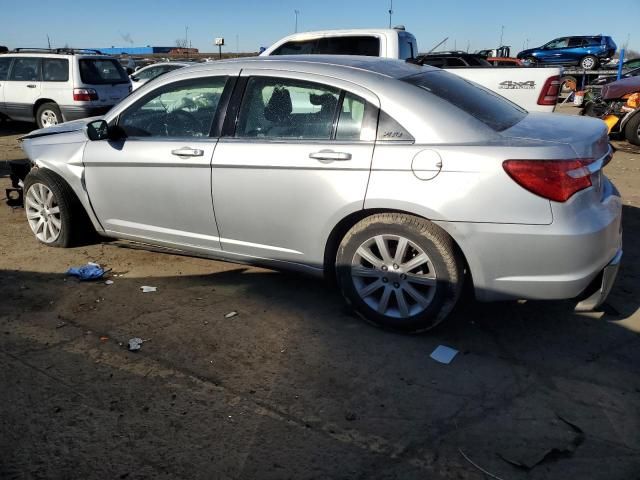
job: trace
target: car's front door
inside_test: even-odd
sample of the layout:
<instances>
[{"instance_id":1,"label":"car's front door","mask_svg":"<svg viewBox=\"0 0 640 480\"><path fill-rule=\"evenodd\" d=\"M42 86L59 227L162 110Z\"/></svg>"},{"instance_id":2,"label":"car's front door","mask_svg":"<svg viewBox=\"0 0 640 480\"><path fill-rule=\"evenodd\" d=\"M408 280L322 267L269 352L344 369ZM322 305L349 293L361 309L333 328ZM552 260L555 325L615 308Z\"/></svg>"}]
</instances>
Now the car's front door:
<instances>
[{"instance_id":1,"label":"car's front door","mask_svg":"<svg viewBox=\"0 0 640 480\"><path fill-rule=\"evenodd\" d=\"M35 117L34 107L41 93L41 79L42 59L37 57L32 57L15 57L12 65L8 80L4 85L4 95L5 109L9 117L15 120L26 121L32 121Z\"/></svg>"},{"instance_id":2,"label":"car's front door","mask_svg":"<svg viewBox=\"0 0 640 480\"><path fill-rule=\"evenodd\" d=\"M569 37L564 37L553 40L546 45L543 50L543 58L545 63L562 63L564 58L566 54L565 50L567 49L569 41Z\"/></svg>"},{"instance_id":3,"label":"car's front door","mask_svg":"<svg viewBox=\"0 0 640 480\"><path fill-rule=\"evenodd\" d=\"M107 233L115 236L145 240L155 243L211 250L220 249L219 236L212 205L210 163L218 139L211 132L223 92L230 84L226 75L180 80L158 87L119 114L115 128L125 136L119 140L104 140L88 142L84 154L86 188L96 215Z\"/></svg>"},{"instance_id":4,"label":"car's front door","mask_svg":"<svg viewBox=\"0 0 640 480\"><path fill-rule=\"evenodd\" d=\"M237 116L227 114L226 133L220 140L213 159L212 170L214 204L224 250L236 254L320 266L328 233L339 220L350 213L362 209L372 160L379 103L377 97L367 90L340 80L294 73L243 70L240 84L246 84Z\"/></svg>"}]
</instances>

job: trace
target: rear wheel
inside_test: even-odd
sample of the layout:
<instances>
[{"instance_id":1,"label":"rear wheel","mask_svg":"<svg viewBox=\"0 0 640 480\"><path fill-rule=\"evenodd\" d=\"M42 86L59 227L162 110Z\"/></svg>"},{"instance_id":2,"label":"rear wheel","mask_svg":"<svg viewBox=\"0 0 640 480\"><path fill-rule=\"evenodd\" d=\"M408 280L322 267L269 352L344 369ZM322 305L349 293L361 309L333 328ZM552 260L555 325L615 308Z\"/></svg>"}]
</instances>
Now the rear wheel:
<instances>
[{"instance_id":1,"label":"rear wheel","mask_svg":"<svg viewBox=\"0 0 640 480\"><path fill-rule=\"evenodd\" d=\"M370 216L357 223L344 237L339 247L336 259L336 265L338 284L347 302L365 319L379 326L395 330L414 333L431 329L444 320L452 310L461 294L463 282L463 262L451 238L440 228L424 219L406 214L390 213Z\"/></svg>"},{"instance_id":2,"label":"rear wheel","mask_svg":"<svg viewBox=\"0 0 640 480\"><path fill-rule=\"evenodd\" d=\"M36 117L37 124L39 128L47 128L58 124L63 122L62 115L60 110L57 104L50 102L42 104L37 110Z\"/></svg>"},{"instance_id":3,"label":"rear wheel","mask_svg":"<svg viewBox=\"0 0 640 480\"><path fill-rule=\"evenodd\" d=\"M590 55L586 55L588 56L583 57L580 62L580 67L586 70L590 70L595 69L598 65L598 59L595 57Z\"/></svg>"},{"instance_id":4,"label":"rear wheel","mask_svg":"<svg viewBox=\"0 0 640 480\"><path fill-rule=\"evenodd\" d=\"M637 112L627 123L624 130L625 138L631 143L635 145L640 145L640 112Z\"/></svg>"}]
</instances>

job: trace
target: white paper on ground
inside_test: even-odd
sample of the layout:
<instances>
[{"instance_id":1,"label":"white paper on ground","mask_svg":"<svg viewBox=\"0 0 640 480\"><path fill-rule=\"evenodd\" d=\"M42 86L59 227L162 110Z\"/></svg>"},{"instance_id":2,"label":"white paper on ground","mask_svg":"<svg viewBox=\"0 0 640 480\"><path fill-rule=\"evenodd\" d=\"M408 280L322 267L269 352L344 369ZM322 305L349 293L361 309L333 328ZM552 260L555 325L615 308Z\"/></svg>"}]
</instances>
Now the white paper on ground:
<instances>
[{"instance_id":1,"label":"white paper on ground","mask_svg":"<svg viewBox=\"0 0 640 480\"><path fill-rule=\"evenodd\" d=\"M157 287L151 286L142 286L140 287L143 293L155 292L157 291Z\"/></svg>"},{"instance_id":2,"label":"white paper on ground","mask_svg":"<svg viewBox=\"0 0 640 480\"><path fill-rule=\"evenodd\" d=\"M436 361L445 364L449 364L458 353L458 350L442 345L440 345L431 353L430 357Z\"/></svg>"}]
</instances>

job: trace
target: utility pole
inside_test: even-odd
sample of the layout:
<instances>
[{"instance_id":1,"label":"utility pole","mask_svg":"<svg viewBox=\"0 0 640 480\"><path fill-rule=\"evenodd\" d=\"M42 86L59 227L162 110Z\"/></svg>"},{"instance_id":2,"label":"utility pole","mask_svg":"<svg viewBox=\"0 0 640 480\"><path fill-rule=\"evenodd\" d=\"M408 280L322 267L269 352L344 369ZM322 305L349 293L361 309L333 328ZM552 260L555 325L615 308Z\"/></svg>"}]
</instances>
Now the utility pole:
<instances>
[{"instance_id":1,"label":"utility pole","mask_svg":"<svg viewBox=\"0 0 640 480\"><path fill-rule=\"evenodd\" d=\"M298 31L298 16L300 13L300 11L296 9L294 10L295 18L295 28L294 32L297 33Z\"/></svg>"},{"instance_id":2,"label":"utility pole","mask_svg":"<svg viewBox=\"0 0 640 480\"><path fill-rule=\"evenodd\" d=\"M239 53L239 34L236 34L236 53Z\"/></svg>"},{"instance_id":3,"label":"utility pole","mask_svg":"<svg viewBox=\"0 0 640 480\"><path fill-rule=\"evenodd\" d=\"M51 44L49 35L47 33L48 48L51 49Z\"/></svg>"},{"instance_id":4,"label":"utility pole","mask_svg":"<svg viewBox=\"0 0 640 480\"><path fill-rule=\"evenodd\" d=\"M500 41L498 47L501 47L503 44L503 38L504 28L505 28L503 24L501 27Z\"/></svg>"},{"instance_id":5,"label":"utility pole","mask_svg":"<svg viewBox=\"0 0 640 480\"><path fill-rule=\"evenodd\" d=\"M389 28L392 28L392 24L393 6L393 0L390 0L390 7L388 11L389 15Z\"/></svg>"},{"instance_id":6,"label":"utility pole","mask_svg":"<svg viewBox=\"0 0 640 480\"><path fill-rule=\"evenodd\" d=\"M470 41L468 41L467 44L466 52L469 53L470 47Z\"/></svg>"},{"instance_id":7,"label":"utility pole","mask_svg":"<svg viewBox=\"0 0 640 480\"><path fill-rule=\"evenodd\" d=\"M185 47L186 49L189 45L188 38L188 26L185 26Z\"/></svg>"}]
</instances>

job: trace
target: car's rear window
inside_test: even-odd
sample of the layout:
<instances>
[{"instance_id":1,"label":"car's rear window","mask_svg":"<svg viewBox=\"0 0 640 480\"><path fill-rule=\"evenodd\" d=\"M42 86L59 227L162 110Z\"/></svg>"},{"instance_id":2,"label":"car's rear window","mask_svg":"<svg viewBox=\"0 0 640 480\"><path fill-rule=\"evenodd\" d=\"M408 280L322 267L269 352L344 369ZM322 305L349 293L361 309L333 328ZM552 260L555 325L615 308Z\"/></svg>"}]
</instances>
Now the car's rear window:
<instances>
[{"instance_id":1,"label":"car's rear window","mask_svg":"<svg viewBox=\"0 0 640 480\"><path fill-rule=\"evenodd\" d=\"M493 92L483 87L455 75L440 71L430 71L407 77L401 79L422 89L442 99L479 120L496 131L503 131L516 124L527 115L527 111Z\"/></svg>"},{"instance_id":2,"label":"car's rear window","mask_svg":"<svg viewBox=\"0 0 640 480\"><path fill-rule=\"evenodd\" d=\"M83 83L93 85L108 84L127 83L129 80L127 74L120 64L114 59L79 59L80 76Z\"/></svg>"},{"instance_id":3,"label":"car's rear window","mask_svg":"<svg viewBox=\"0 0 640 480\"><path fill-rule=\"evenodd\" d=\"M380 56L380 42L379 38L371 36L346 36L344 37L332 37L322 38L300 41L291 41L282 45L272 52L271 55L320 54L339 55Z\"/></svg>"}]
</instances>

